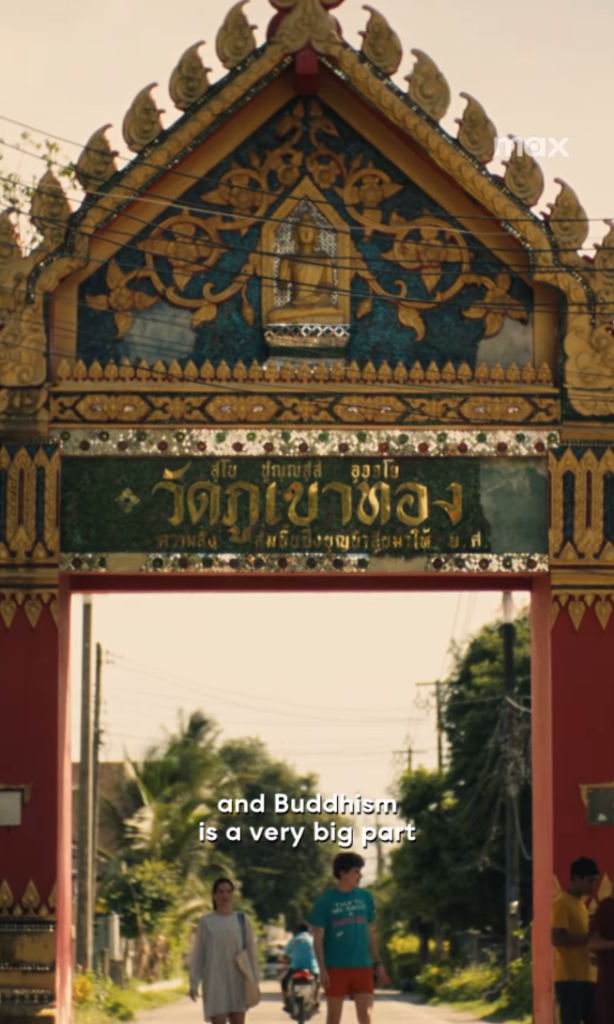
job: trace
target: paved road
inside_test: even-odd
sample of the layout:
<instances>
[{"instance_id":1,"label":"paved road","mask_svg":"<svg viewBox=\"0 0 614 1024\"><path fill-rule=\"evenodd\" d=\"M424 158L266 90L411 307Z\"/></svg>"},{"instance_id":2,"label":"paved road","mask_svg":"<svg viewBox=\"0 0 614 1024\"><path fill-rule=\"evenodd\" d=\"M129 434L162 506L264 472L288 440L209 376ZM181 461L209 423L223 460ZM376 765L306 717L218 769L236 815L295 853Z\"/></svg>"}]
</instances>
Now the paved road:
<instances>
[{"instance_id":1,"label":"paved road","mask_svg":"<svg viewBox=\"0 0 614 1024\"><path fill-rule=\"evenodd\" d=\"M470 1015L446 1008L417 1005L406 996L381 990L376 996L374 1024L473 1024L475 1018ZM139 1014L135 1019L135 1024L202 1024L201 1003L193 1003L187 996L173 1004ZM281 1000L278 983L266 980L262 985L263 999L257 1007L249 1011L247 1018L248 1024L289 1024L289 1019L281 1008ZM342 1024L354 1024L355 1018L352 1005L348 1002L344 1008ZM313 1024L324 1024L325 1012L324 1007L313 1019Z\"/></svg>"}]
</instances>

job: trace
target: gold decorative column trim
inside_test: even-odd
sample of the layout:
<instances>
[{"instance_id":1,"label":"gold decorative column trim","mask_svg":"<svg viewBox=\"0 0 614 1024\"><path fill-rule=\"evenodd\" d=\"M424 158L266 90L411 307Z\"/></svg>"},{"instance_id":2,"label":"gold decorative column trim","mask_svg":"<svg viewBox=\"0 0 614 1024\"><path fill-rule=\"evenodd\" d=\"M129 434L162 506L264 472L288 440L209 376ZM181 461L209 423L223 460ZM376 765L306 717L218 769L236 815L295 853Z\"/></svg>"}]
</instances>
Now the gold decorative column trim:
<instances>
[{"instance_id":1,"label":"gold decorative column trim","mask_svg":"<svg viewBox=\"0 0 614 1024\"><path fill-rule=\"evenodd\" d=\"M21 918L29 920L50 920L54 918L56 905L55 894L55 883L45 900L41 896L38 887L33 879L29 880L20 898L16 898L7 879L3 878L0 884L0 920L8 918Z\"/></svg>"}]
</instances>

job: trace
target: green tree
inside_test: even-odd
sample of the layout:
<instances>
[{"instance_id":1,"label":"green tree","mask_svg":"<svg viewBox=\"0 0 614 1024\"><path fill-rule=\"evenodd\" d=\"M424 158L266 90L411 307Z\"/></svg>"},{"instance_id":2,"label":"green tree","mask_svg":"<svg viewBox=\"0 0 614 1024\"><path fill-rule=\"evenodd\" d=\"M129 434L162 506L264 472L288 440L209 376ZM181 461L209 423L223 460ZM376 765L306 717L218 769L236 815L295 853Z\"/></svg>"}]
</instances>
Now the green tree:
<instances>
[{"instance_id":1,"label":"green tree","mask_svg":"<svg viewBox=\"0 0 614 1024\"><path fill-rule=\"evenodd\" d=\"M386 907L390 920L397 909L397 917L421 936L424 955L429 935L452 936L471 927L502 935L504 926L504 820L506 792L511 779L514 785L517 838L521 846L521 894L525 920L530 911L530 784L529 753L530 641L527 615L517 619L515 630L515 693L512 701L506 700L501 629L497 623L484 627L463 650L456 650L453 670L442 691L442 724L447 741L446 765L441 772L423 770L403 773L399 781L399 800L403 816L416 824L417 840L396 850L391 862L392 888Z\"/></svg>"},{"instance_id":2,"label":"green tree","mask_svg":"<svg viewBox=\"0 0 614 1024\"><path fill-rule=\"evenodd\" d=\"M225 795L246 797L250 802L263 793L265 798L265 810L263 814L251 812L238 816L233 822L242 826L242 842L231 842L222 835L216 845L234 861L244 895L248 898L261 921L273 920L283 913L290 928L307 913L316 897L331 881L331 844L316 842L313 837L313 815L288 813L281 816L274 812L274 793L284 793L290 798L308 798L316 795L316 775L299 775L285 762L272 759L263 743L255 738L231 740L220 747L219 754L227 769ZM305 826L303 838L295 849L288 840L284 842L255 841L249 834L250 825L256 828L282 825ZM329 816L316 816L322 823L331 820Z\"/></svg>"}]
</instances>

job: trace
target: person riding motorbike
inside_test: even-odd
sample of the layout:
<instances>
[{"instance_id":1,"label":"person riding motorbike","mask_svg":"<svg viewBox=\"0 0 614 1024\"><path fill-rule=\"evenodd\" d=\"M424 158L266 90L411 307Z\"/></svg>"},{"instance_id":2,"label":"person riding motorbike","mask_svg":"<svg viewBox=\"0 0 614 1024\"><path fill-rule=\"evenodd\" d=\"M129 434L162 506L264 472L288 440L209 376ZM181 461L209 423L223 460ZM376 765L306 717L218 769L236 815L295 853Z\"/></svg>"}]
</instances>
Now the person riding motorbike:
<instances>
[{"instance_id":1,"label":"person riding motorbike","mask_svg":"<svg viewBox=\"0 0 614 1024\"><path fill-rule=\"evenodd\" d=\"M284 973L281 979L281 984L284 1001L284 1009L290 1011L288 992L290 980L294 971L301 970L308 970L313 976L315 980L315 999L317 1004L319 985L319 969L314 950L313 938L309 932L309 925L302 920L296 926L293 937L289 941L284 950L284 956L289 967Z\"/></svg>"}]
</instances>

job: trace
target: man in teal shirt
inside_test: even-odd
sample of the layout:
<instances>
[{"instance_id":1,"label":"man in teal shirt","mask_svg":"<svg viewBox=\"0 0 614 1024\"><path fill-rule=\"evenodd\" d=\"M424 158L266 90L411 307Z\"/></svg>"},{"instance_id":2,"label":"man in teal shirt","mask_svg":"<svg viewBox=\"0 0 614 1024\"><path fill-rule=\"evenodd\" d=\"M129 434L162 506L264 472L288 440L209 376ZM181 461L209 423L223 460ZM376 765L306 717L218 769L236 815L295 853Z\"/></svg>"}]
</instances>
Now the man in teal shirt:
<instances>
[{"instance_id":1,"label":"man in teal shirt","mask_svg":"<svg viewBox=\"0 0 614 1024\"><path fill-rule=\"evenodd\" d=\"M358 1024L371 1024L375 972L379 984L387 984L389 980L378 955L375 927L375 911L373 898L370 892L359 887L364 861L358 854L345 852L337 855L333 863L333 873L337 881L336 888L326 892L316 900L310 919L313 930L315 952L320 969L320 977L327 999L327 1024L340 1024L344 997L353 996Z\"/></svg>"}]
</instances>

